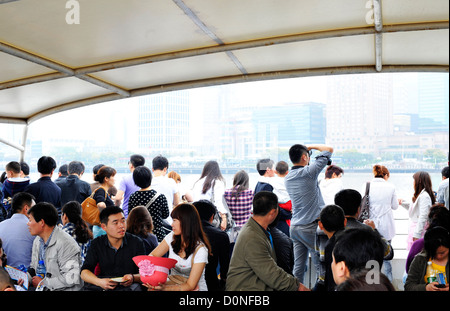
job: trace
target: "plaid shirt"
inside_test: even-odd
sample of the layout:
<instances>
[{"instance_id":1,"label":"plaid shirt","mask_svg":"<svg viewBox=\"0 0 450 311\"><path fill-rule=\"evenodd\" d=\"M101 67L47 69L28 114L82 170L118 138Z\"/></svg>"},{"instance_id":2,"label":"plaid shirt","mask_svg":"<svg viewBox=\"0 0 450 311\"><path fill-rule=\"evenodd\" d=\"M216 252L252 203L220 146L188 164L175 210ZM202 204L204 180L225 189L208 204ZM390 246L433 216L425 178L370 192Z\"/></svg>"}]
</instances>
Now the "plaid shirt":
<instances>
[{"instance_id":1,"label":"plaid shirt","mask_svg":"<svg viewBox=\"0 0 450 311\"><path fill-rule=\"evenodd\" d=\"M244 191L240 193L238 198L233 197L233 189L225 190L224 196L237 227L242 227L248 220L252 216L252 212L253 190L249 189Z\"/></svg>"}]
</instances>

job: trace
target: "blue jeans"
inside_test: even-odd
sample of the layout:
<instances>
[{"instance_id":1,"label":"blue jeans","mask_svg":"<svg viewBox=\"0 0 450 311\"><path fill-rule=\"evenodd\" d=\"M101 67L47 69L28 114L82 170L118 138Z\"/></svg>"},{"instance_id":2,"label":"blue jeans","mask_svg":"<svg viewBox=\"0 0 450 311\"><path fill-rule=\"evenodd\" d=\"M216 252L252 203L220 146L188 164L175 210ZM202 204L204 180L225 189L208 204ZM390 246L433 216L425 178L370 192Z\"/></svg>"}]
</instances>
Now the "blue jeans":
<instances>
[{"instance_id":1,"label":"blue jeans","mask_svg":"<svg viewBox=\"0 0 450 311\"><path fill-rule=\"evenodd\" d=\"M391 260L384 260L383 262L382 271L388 278L392 283L393 276L392 273L392 269ZM387 241L391 244L391 240Z\"/></svg>"},{"instance_id":2,"label":"blue jeans","mask_svg":"<svg viewBox=\"0 0 450 311\"><path fill-rule=\"evenodd\" d=\"M305 225L297 225L295 226L291 225L290 230L290 236L293 241L294 251L294 266L293 273L296 278L302 283L304 282L304 275L306 270L308 259L308 254L311 254L312 261L317 274L319 271L319 255L315 248L315 241L316 237L317 223L313 221L313 223Z\"/></svg>"}]
</instances>

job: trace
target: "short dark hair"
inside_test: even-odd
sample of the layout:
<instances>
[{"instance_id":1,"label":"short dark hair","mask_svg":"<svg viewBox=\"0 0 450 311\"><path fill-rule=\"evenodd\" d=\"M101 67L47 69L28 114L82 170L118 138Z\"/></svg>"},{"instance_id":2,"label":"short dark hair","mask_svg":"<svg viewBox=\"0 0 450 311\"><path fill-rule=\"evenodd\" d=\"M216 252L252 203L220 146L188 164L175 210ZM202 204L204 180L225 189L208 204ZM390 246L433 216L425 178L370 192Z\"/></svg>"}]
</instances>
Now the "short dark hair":
<instances>
[{"instance_id":1,"label":"short dark hair","mask_svg":"<svg viewBox=\"0 0 450 311\"><path fill-rule=\"evenodd\" d=\"M101 168L106 165L102 164L98 164L94 166L93 169L93 174L94 174L96 175L100 169Z\"/></svg>"},{"instance_id":2,"label":"short dark hair","mask_svg":"<svg viewBox=\"0 0 450 311\"><path fill-rule=\"evenodd\" d=\"M20 162L21 169L24 174L25 175L29 175L30 171L30 169L29 165L25 162Z\"/></svg>"},{"instance_id":3,"label":"short dark hair","mask_svg":"<svg viewBox=\"0 0 450 311\"><path fill-rule=\"evenodd\" d=\"M0 176L0 183L4 183L4 182L7 178L7 174L5 170Z\"/></svg>"},{"instance_id":4,"label":"short dark hair","mask_svg":"<svg viewBox=\"0 0 450 311\"><path fill-rule=\"evenodd\" d=\"M150 186L151 184L152 179L152 175L151 171L148 167L144 166L138 166L140 167L136 167L133 173L133 178L134 182L138 187L142 188L146 188Z\"/></svg>"},{"instance_id":5,"label":"short dark hair","mask_svg":"<svg viewBox=\"0 0 450 311\"><path fill-rule=\"evenodd\" d=\"M450 177L449 166L444 167L441 171L441 173L442 177L448 178Z\"/></svg>"},{"instance_id":6,"label":"short dark hair","mask_svg":"<svg viewBox=\"0 0 450 311\"><path fill-rule=\"evenodd\" d=\"M60 166L59 169L59 173L63 176L68 176L68 165L66 164L64 164Z\"/></svg>"},{"instance_id":7,"label":"short dark hair","mask_svg":"<svg viewBox=\"0 0 450 311\"><path fill-rule=\"evenodd\" d=\"M123 211L120 207L116 206L111 206L104 208L100 213L99 217L101 223L106 225L108 222L109 216L111 215L115 215L121 213L123 213Z\"/></svg>"},{"instance_id":8,"label":"short dark hair","mask_svg":"<svg viewBox=\"0 0 450 311\"><path fill-rule=\"evenodd\" d=\"M274 165L274 161L268 158L264 158L266 159L262 159L258 160L256 167L259 174L262 176L266 173L267 169L272 169L273 165Z\"/></svg>"},{"instance_id":9,"label":"short dark hair","mask_svg":"<svg viewBox=\"0 0 450 311\"><path fill-rule=\"evenodd\" d=\"M335 194L334 203L339 206L343 209L345 215L352 216L356 215L361 204L362 198L361 194L357 191L353 189L344 189Z\"/></svg>"},{"instance_id":10,"label":"short dark hair","mask_svg":"<svg viewBox=\"0 0 450 311\"><path fill-rule=\"evenodd\" d=\"M7 172L8 171L11 171L15 173L15 174L19 174L21 171L21 167L19 162L15 161L10 161L12 162L7 163L5 168Z\"/></svg>"},{"instance_id":11,"label":"short dark hair","mask_svg":"<svg viewBox=\"0 0 450 311\"><path fill-rule=\"evenodd\" d=\"M299 144L294 144L289 150L289 156L292 163L295 164L299 163L303 154L308 154L308 150L306 146Z\"/></svg>"},{"instance_id":12,"label":"short dark hair","mask_svg":"<svg viewBox=\"0 0 450 311\"><path fill-rule=\"evenodd\" d=\"M254 196L253 203L253 214L255 215L264 216L272 210L278 208L278 199L277 195L272 192L266 191L260 191Z\"/></svg>"},{"instance_id":13,"label":"short dark hair","mask_svg":"<svg viewBox=\"0 0 450 311\"><path fill-rule=\"evenodd\" d=\"M363 269L353 274L347 279L336 287L336 291L395 291L395 288L389 280L387 276L382 273L379 274L380 282L375 282L367 283L367 277L371 270L367 269Z\"/></svg>"},{"instance_id":14,"label":"short dark hair","mask_svg":"<svg viewBox=\"0 0 450 311\"><path fill-rule=\"evenodd\" d=\"M321 210L320 215L320 220L324 228L329 232L335 232L339 230L343 230L345 227L345 217L343 209L337 205L327 205Z\"/></svg>"},{"instance_id":15,"label":"short dark hair","mask_svg":"<svg viewBox=\"0 0 450 311\"><path fill-rule=\"evenodd\" d=\"M382 265L385 252L385 246L379 234L377 234L374 230L360 229L346 229L339 238L334 246L333 253L336 263L344 261L351 274L352 272L363 269L369 261L374 260L378 263L380 268Z\"/></svg>"},{"instance_id":16,"label":"short dark hair","mask_svg":"<svg viewBox=\"0 0 450 311\"><path fill-rule=\"evenodd\" d=\"M0 266L0 290L2 291L8 288L12 290L12 291L16 291L14 283L8 272ZM1 262L1 257L0 259L0 264Z\"/></svg>"},{"instance_id":17,"label":"short dark hair","mask_svg":"<svg viewBox=\"0 0 450 311\"><path fill-rule=\"evenodd\" d=\"M45 202L40 202L35 205L28 210L28 214L33 216L36 221L37 222L38 222L43 219L45 224L49 226L50 227L54 227L57 223L59 218L57 209L55 208L53 204Z\"/></svg>"},{"instance_id":18,"label":"short dark hair","mask_svg":"<svg viewBox=\"0 0 450 311\"><path fill-rule=\"evenodd\" d=\"M18 213L22 210L25 205L27 205L31 207L32 201L36 199L35 198L34 196L26 192L20 192L16 194L15 194L12 199L11 206L12 214L17 213Z\"/></svg>"},{"instance_id":19,"label":"short dark hair","mask_svg":"<svg viewBox=\"0 0 450 311\"><path fill-rule=\"evenodd\" d=\"M84 173L85 169L85 167L83 163L79 161L71 161L68 166L68 173L73 174L75 174L80 175Z\"/></svg>"},{"instance_id":20,"label":"short dark hair","mask_svg":"<svg viewBox=\"0 0 450 311\"><path fill-rule=\"evenodd\" d=\"M211 218L216 212L216 208L214 204L208 200L200 200L192 203L196 208L199 214L201 219L209 221Z\"/></svg>"},{"instance_id":21,"label":"short dark hair","mask_svg":"<svg viewBox=\"0 0 450 311\"><path fill-rule=\"evenodd\" d=\"M436 226L440 226L446 228L444 229L450 230L450 211L444 206L439 204L435 204L431 206L429 210L428 217L429 228Z\"/></svg>"},{"instance_id":22,"label":"short dark hair","mask_svg":"<svg viewBox=\"0 0 450 311\"><path fill-rule=\"evenodd\" d=\"M279 161L276 165L276 170L279 174L283 175L287 173L289 169L289 166L287 162L283 161Z\"/></svg>"},{"instance_id":23,"label":"short dark hair","mask_svg":"<svg viewBox=\"0 0 450 311\"><path fill-rule=\"evenodd\" d=\"M37 164L38 172L42 174L51 174L53 171L57 166L56 161L51 157L47 156L43 156L38 160Z\"/></svg>"},{"instance_id":24,"label":"short dark hair","mask_svg":"<svg viewBox=\"0 0 450 311\"><path fill-rule=\"evenodd\" d=\"M154 157L152 161L152 166L153 170L164 170L164 169L169 167L169 163L167 158L161 155Z\"/></svg>"},{"instance_id":25,"label":"short dark hair","mask_svg":"<svg viewBox=\"0 0 450 311\"><path fill-rule=\"evenodd\" d=\"M140 167L138 166L143 166L145 163L145 158L141 155L137 154L133 154L135 155L130 156L130 162L133 166L135 168Z\"/></svg>"},{"instance_id":26,"label":"short dark hair","mask_svg":"<svg viewBox=\"0 0 450 311\"><path fill-rule=\"evenodd\" d=\"M431 257L431 259L435 259L437 249L442 246L449 248L449 231L443 227L437 226L427 230L424 236L424 249L426 252L428 257Z\"/></svg>"}]
</instances>

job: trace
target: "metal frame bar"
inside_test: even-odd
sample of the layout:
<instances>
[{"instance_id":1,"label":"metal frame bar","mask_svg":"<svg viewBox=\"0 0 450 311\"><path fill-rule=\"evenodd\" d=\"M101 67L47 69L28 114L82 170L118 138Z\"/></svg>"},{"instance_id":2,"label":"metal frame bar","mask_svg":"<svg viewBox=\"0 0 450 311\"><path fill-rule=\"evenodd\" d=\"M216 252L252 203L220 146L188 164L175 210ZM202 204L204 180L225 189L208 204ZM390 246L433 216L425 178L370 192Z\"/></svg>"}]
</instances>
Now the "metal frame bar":
<instances>
[{"instance_id":1,"label":"metal frame bar","mask_svg":"<svg viewBox=\"0 0 450 311\"><path fill-rule=\"evenodd\" d=\"M202 48L152 55L136 58L90 66L79 68L74 71L78 74L84 74L139 65L188 57L205 55L224 52L231 51L283 44L340 37L366 35L371 34L375 34L376 30L371 26L363 27L312 32L292 35L252 40ZM448 29L449 29L449 21L445 22L435 22L408 24L404 24L384 26L381 32L385 33Z\"/></svg>"},{"instance_id":2,"label":"metal frame bar","mask_svg":"<svg viewBox=\"0 0 450 311\"><path fill-rule=\"evenodd\" d=\"M0 42L0 52L6 53L44 67L50 68L53 72L4 82L0 83L0 90L18 87L70 77L74 77L113 92L109 94L84 99L62 104L39 112L27 118L0 117L0 123L20 124L24 125L22 140L22 145L15 144L0 138L0 142L8 145L20 151L22 161L25 153L29 124L46 116L59 112L103 102L125 98L198 87L254 81L298 77L355 73L390 72L425 71L448 72L450 66L410 65L405 66L393 65L383 65L382 55L383 33L449 29L449 21L444 21L389 25L383 25L381 0L373 0L374 20L374 26L361 27L320 31L252 40L227 44L220 38L181 0L172 0L192 21L196 26L214 41L217 45L195 49L185 50L116 61L107 63L77 68L70 67L13 46L7 43ZM257 48L268 46L308 41L362 35L374 35L375 41L375 66L365 66L297 69L283 71L263 72L249 74L243 65L233 52L239 50ZM224 77L220 77L160 85L131 90L126 89L104 80L96 78L91 75L103 71L183 58L206 55L216 53L225 53L243 74ZM11 2L18 0L0 0L0 4Z\"/></svg>"},{"instance_id":3,"label":"metal frame bar","mask_svg":"<svg viewBox=\"0 0 450 311\"><path fill-rule=\"evenodd\" d=\"M21 79L0 83L0 90L8 88L17 87L33 83L43 82L70 76L74 76L97 85L108 89L125 97L130 96L128 91L107 82L92 77L87 75L107 70L124 68L134 66L163 61L173 60L188 57L205 55L268 46L338 37L355 36L373 34L377 34L376 29L371 26L355 28L331 30L260 39L188 50L152 55L136 58L77 68L73 69L16 48L1 42L0 43L0 52L4 52L52 69L58 73L47 74ZM429 22L425 23L390 25L384 25L379 34L396 32L419 31L449 29L449 22Z\"/></svg>"},{"instance_id":4,"label":"metal frame bar","mask_svg":"<svg viewBox=\"0 0 450 311\"><path fill-rule=\"evenodd\" d=\"M346 66L344 67L318 68L314 69L302 69L257 73L245 75L238 75L205 79L160 85L137 89L130 91L130 97L135 97L166 92L193 88L244 82L249 82L289 78L349 74L376 73L374 66ZM40 119L55 113L99 103L121 99L122 97L117 94L109 94L88 98L60 105L35 114L27 119L17 119L17 121L30 124ZM385 65L382 72L430 72L428 71L448 73L449 69L448 66L430 65L404 65L400 66L394 65Z\"/></svg>"},{"instance_id":5,"label":"metal frame bar","mask_svg":"<svg viewBox=\"0 0 450 311\"><path fill-rule=\"evenodd\" d=\"M22 152L24 152L25 148L21 145L11 142L10 142L7 140L1 137L0 138L0 143L2 143L14 148Z\"/></svg>"},{"instance_id":6,"label":"metal frame bar","mask_svg":"<svg viewBox=\"0 0 450 311\"><path fill-rule=\"evenodd\" d=\"M0 42L0 51L20 58L51 69L55 71L59 72L59 74L46 74L45 76L48 80L38 78L39 76L34 77L35 80L31 80L33 83L40 82L45 82L47 81L65 77L73 77L73 76L90 83L109 90L118 94L124 97L129 97L129 92L125 90L114 85L93 77L86 74L81 73L77 74L72 68L65 66L53 61L46 59L42 57L4 43ZM7 85L14 85L15 81L9 81ZM0 84L0 90L6 88L3 84ZM19 85L23 85L23 79L20 79ZM28 79L24 81L30 81L28 77Z\"/></svg>"},{"instance_id":7,"label":"metal frame bar","mask_svg":"<svg viewBox=\"0 0 450 311\"><path fill-rule=\"evenodd\" d=\"M214 41L221 46L226 44L199 18L182 0L172 0L200 29ZM248 74L247 70L243 66L236 56L234 55L232 51L226 51L226 54L240 71L243 74Z\"/></svg>"},{"instance_id":8,"label":"metal frame bar","mask_svg":"<svg viewBox=\"0 0 450 311\"><path fill-rule=\"evenodd\" d=\"M23 162L25 159L26 145L28 132L29 126L27 123L24 127L22 137L22 144L23 150L21 150L20 158L20 162Z\"/></svg>"},{"instance_id":9,"label":"metal frame bar","mask_svg":"<svg viewBox=\"0 0 450 311\"><path fill-rule=\"evenodd\" d=\"M382 17L382 13L381 0L373 0L374 14L374 24L376 33L375 34L375 67L377 72L381 72L382 70L382 50L383 36L382 32L383 28Z\"/></svg>"},{"instance_id":10,"label":"metal frame bar","mask_svg":"<svg viewBox=\"0 0 450 311\"><path fill-rule=\"evenodd\" d=\"M7 145L13 148L18 150L20 153L20 162L23 162L25 157L26 148L26 144L29 126L27 123L21 123L19 124L24 124L24 127L22 135L22 144L20 145L9 141L5 139L0 137L0 143L6 144ZM0 124L2 120L0 118ZM12 122L10 123L14 123L16 122Z\"/></svg>"},{"instance_id":11,"label":"metal frame bar","mask_svg":"<svg viewBox=\"0 0 450 311\"><path fill-rule=\"evenodd\" d=\"M18 0L0 0L0 5L3 4L5 4L11 2L20 1Z\"/></svg>"}]
</instances>

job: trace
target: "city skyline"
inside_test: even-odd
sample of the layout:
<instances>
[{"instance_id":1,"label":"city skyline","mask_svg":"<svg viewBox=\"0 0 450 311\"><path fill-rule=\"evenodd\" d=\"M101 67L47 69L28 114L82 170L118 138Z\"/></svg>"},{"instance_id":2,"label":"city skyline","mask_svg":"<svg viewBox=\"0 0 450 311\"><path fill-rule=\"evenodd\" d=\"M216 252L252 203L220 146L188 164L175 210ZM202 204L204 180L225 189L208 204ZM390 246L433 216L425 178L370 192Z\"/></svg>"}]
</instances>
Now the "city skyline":
<instances>
[{"instance_id":1,"label":"city skyline","mask_svg":"<svg viewBox=\"0 0 450 311\"><path fill-rule=\"evenodd\" d=\"M374 146L387 148L387 137L391 136L402 135L402 151L411 139L417 138L401 134L416 131L421 127L413 128L411 115L424 115L427 119L433 118L433 113L442 120L442 115L439 111L439 101L447 101L447 119L443 121L448 141L448 74L422 73L374 74L314 77L244 83L187 90L128 99L86 107L57 114L36 122L30 126L28 141L42 141L42 151L47 152L50 144L75 146L80 151L87 147L102 150L113 150L119 146L121 150L152 151L149 147L142 144L143 136L157 138L161 141L162 133L175 123L183 122L172 135L169 141L157 148L156 151L172 146L176 149L185 151L194 150L198 154L210 155L217 153L219 157L224 154L244 155L255 154L264 151L256 146L252 152L242 152L242 148L253 143L254 135L259 135L256 130L248 128L252 118L250 114L263 107L278 107L308 103L317 103L324 106L326 114L326 143L337 146L336 150L357 149L362 152L373 152ZM159 132L151 132L147 127L147 134L140 133L139 125L143 121L142 103L146 101L150 103L160 100L161 108L169 105L167 99L177 94L188 94L185 102L187 118L180 115L169 123L159 122ZM9 141L20 141L21 130L6 131ZM432 94L438 92L440 96L427 97L423 86L434 80ZM240 131L246 135L238 141L230 142L229 137ZM362 137L371 137L359 149L354 141ZM146 119L151 119L156 110L151 110ZM425 105L419 104L427 98L432 102ZM176 137L182 138L183 144L178 144ZM9 152L0 146L0 152ZM232 129L236 124L241 130ZM168 119L167 115L162 119Z\"/></svg>"}]
</instances>

